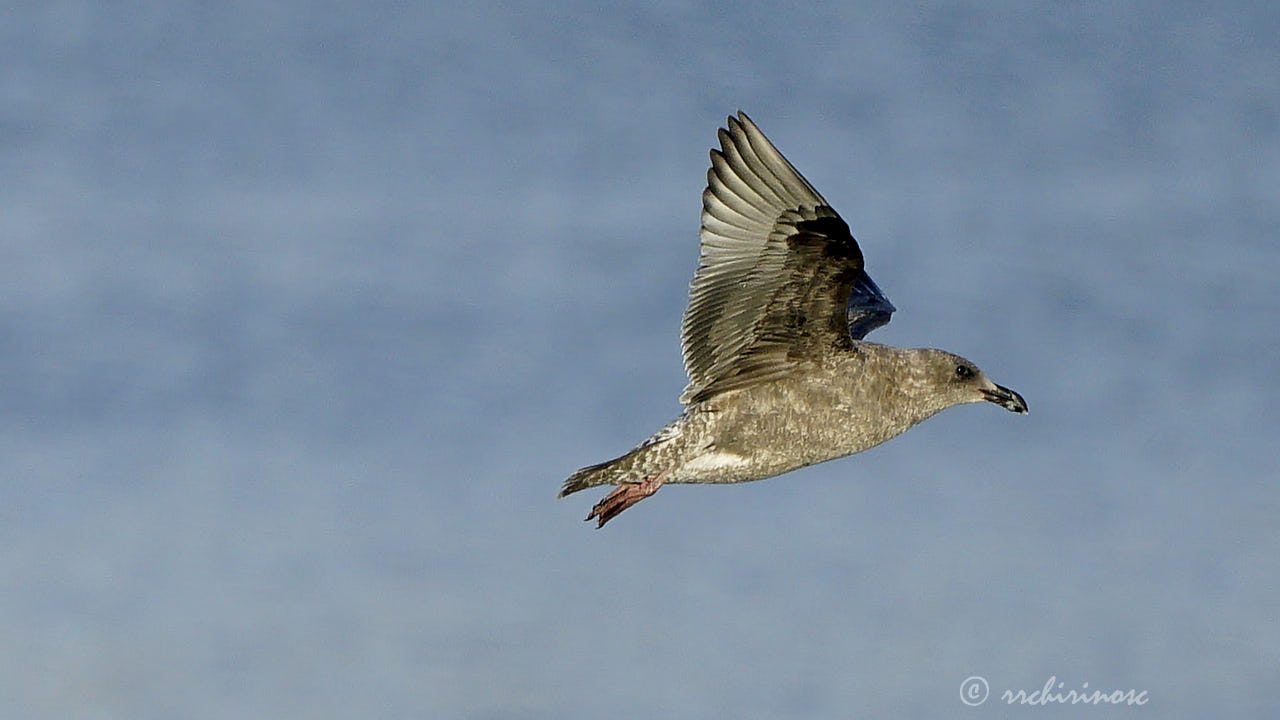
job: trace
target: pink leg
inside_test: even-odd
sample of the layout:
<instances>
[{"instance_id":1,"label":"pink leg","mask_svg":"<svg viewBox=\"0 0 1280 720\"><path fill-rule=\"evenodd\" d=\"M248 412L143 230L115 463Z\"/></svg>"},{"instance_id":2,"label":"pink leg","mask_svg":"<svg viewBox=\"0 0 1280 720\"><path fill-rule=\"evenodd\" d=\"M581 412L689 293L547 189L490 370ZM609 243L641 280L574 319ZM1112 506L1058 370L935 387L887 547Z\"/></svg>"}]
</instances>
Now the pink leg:
<instances>
[{"instance_id":1,"label":"pink leg","mask_svg":"<svg viewBox=\"0 0 1280 720\"><path fill-rule=\"evenodd\" d=\"M626 483L620 485L601 501L595 505L586 520L598 518L598 529L603 527L605 523L626 509L655 493L663 483L670 471L664 471L653 477L645 479L639 483Z\"/></svg>"}]
</instances>

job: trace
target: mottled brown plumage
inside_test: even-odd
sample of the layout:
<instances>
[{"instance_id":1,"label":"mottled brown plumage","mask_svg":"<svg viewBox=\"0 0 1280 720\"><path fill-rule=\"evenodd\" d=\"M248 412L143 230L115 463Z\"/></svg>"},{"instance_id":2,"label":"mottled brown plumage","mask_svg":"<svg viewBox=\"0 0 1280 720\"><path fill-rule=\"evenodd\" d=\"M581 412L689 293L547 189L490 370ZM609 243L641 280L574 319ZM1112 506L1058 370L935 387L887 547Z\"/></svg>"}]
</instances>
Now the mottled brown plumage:
<instances>
[{"instance_id":1,"label":"mottled brown plumage","mask_svg":"<svg viewBox=\"0 0 1280 720\"><path fill-rule=\"evenodd\" d=\"M713 151L703 203L700 260L682 327L682 344L689 383L680 399L687 407L681 416L623 457L577 471L562 485L561 496L597 485L619 485L589 515L599 526L668 483L731 483L761 479L873 447L952 405L989 400L1017 413L1027 412L1019 394L991 382L971 362L942 350L897 348L863 341L864 335L888 321L894 309L864 270L862 253L844 221L741 111L719 134L721 148Z\"/></svg>"}]
</instances>

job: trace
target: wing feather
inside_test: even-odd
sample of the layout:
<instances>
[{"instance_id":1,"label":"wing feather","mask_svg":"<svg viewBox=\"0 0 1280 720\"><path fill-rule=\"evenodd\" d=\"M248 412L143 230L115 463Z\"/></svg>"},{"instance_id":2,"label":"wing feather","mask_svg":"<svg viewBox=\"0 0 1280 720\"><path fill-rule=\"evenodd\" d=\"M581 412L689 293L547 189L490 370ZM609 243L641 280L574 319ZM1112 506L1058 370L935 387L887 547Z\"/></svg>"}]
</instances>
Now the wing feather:
<instances>
[{"instance_id":1,"label":"wing feather","mask_svg":"<svg viewBox=\"0 0 1280 720\"><path fill-rule=\"evenodd\" d=\"M682 346L690 382L680 400L695 403L717 394L786 376L796 364L850 346L851 340L886 322L893 308L865 274L861 252L842 218L742 112L718 132L721 148L713 149L703 199L700 264L691 286L690 301L682 326Z\"/></svg>"}]
</instances>

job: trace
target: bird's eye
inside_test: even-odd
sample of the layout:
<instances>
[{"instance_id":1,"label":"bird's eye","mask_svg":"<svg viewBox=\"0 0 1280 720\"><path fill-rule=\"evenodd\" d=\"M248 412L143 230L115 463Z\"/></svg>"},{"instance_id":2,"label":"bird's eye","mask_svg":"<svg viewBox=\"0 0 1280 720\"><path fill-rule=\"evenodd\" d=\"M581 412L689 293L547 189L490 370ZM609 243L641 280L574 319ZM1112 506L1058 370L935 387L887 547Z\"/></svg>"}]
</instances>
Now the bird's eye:
<instances>
[{"instance_id":1,"label":"bird's eye","mask_svg":"<svg viewBox=\"0 0 1280 720\"><path fill-rule=\"evenodd\" d=\"M965 365L956 365L955 374L958 379L967 379L973 376L974 372L971 368Z\"/></svg>"}]
</instances>

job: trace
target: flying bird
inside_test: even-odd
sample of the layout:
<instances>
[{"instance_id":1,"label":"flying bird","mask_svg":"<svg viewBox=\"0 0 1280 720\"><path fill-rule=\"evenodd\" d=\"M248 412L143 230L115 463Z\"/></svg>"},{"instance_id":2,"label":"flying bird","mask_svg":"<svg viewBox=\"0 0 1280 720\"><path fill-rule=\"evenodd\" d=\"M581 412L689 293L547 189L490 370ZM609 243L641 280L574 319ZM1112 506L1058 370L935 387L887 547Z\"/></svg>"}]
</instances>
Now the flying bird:
<instances>
[{"instance_id":1,"label":"flying bird","mask_svg":"<svg viewBox=\"0 0 1280 720\"><path fill-rule=\"evenodd\" d=\"M973 362L944 350L899 348L863 340L869 332L887 323L895 309L865 271L862 252L844 220L744 114L740 112L718 131L720 149L712 149L701 217L700 256L681 330L683 356L689 382L680 398L683 414L622 457L578 470L563 483L560 498L594 486L616 486L587 516L599 527L669 483L736 483L762 479L875 447L950 406L987 401L1016 413L1027 413L1027 404L1017 392L992 382Z\"/></svg>"}]
</instances>

